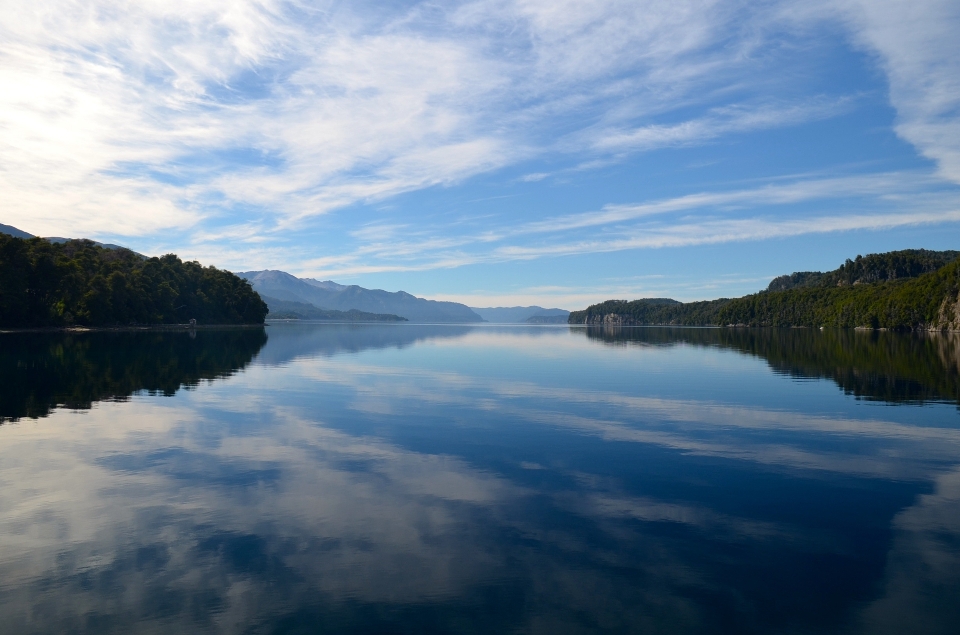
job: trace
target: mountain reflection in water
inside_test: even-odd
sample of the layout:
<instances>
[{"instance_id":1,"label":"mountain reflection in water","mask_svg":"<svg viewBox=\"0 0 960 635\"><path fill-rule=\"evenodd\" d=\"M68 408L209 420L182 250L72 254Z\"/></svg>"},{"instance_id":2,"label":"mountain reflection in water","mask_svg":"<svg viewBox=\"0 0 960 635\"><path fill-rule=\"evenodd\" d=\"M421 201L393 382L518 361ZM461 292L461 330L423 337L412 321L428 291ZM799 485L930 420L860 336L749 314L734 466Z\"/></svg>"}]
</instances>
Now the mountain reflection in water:
<instances>
[{"instance_id":1,"label":"mountain reflection in water","mask_svg":"<svg viewBox=\"0 0 960 635\"><path fill-rule=\"evenodd\" d=\"M110 338L71 342L58 375L87 386L94 368L111 377L138 376L115 390L72 389L65 379L55 394L125 397L84 410L53 409L46 418L0 426L0 633L951 633L960 618L960 417L949 389L949 363L919 372L916 363L930 363L928 342L839 335L821 345L802 332L624 329L620 333L546 327L272 324L267 338L235 344L236 359L217 346L201 356L183 333L163 347ZM836 378L871 373L909 391L888 401L857 400L835 388ZM56 336L14 354L4 348L2 377L14 377L19 361L56 358ZM151 349L149 367L169 372L122 371L125 352L93 349L119 346ZM9 395L44 394L26 378L17 394L3 393L4 413ZM61 395L41 403L67 404ZM197 358L233 361L183 363Z\"/></svg>"}]
</instances>

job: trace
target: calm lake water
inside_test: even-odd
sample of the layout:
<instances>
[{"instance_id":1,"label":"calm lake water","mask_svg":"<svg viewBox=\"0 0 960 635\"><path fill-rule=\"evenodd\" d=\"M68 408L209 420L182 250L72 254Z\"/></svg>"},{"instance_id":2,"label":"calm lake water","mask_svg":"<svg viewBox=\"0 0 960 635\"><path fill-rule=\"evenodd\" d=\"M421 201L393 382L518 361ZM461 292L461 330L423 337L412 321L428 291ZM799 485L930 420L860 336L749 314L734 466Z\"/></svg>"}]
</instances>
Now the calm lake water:
<instances>
[{"instance_id":1,"label":"calm lake water","mask_svg":"<svg viewBox=\"0 0 960 635\"><path fill-rule=\"evenodd\" d=\"M0 633L960 633L960 343L956 338L829 331L637 328L612 330L554 327L274 324L264 330L0 336Z\"/></svg>"}]
</instances>

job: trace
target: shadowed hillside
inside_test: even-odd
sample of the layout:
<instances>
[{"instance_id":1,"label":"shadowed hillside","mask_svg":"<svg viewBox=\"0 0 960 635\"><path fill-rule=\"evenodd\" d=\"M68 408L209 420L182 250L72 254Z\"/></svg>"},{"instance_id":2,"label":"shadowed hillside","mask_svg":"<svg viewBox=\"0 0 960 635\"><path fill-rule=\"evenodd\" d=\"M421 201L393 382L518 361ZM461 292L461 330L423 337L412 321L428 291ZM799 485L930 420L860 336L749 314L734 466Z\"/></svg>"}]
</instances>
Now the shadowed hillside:
<instances>
[{"instance_id":1,"label":"shadowed hillside","mask_svg":"<svg viewBox=\"0 0 960 635\"><path fill-rule=\"evenodd\" d=\"M140 324L177 324L194 319L203 324L263 323L268 308L246 281L229 272L202 266L196 262L184 262L172 254L157 258L145 258L126 249L108 249L85 240L73 240L57 243L38 238L27 240L0 233L0 327L53 327L74 325L97 326Z\"/></svg>"}]
</instances>

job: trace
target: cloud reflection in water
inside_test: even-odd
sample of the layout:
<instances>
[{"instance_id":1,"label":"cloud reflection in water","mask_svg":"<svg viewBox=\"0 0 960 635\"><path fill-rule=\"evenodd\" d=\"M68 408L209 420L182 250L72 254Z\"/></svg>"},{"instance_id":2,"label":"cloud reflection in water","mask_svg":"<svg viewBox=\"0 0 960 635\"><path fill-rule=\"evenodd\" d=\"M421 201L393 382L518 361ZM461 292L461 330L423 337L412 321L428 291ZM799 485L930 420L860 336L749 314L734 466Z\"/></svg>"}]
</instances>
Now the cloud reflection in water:
<instances>
[{"instance_id":1,"label":"cloud reflection in water","mask_svg":"<svg viewBox=\"0 0 960 635\"><path fill-rule=\"evenodd\" d=\"M875 631L893 615L904 621L922 611L917 632L940 632L951 612L944 603L956 589L956 502L960 439L954 407L922 406L928 425L917 425L909 409L863 404L814 383L792 383L737 351L685 344L652 349L606 348L565 329L438 329L420 334L397 327L272 327L260 358L240 374L167 397L139 393L126 403L104 402L82 412L65 411L0 427L0 632L532 632L800 632ZM729 387L726 368L755 377L765 390L818 399L815 409L803 410ZM685 400L664 395L675 374L698 382ZM706 388L724 386L724 400Z\"/></svg>"}]
</instances>

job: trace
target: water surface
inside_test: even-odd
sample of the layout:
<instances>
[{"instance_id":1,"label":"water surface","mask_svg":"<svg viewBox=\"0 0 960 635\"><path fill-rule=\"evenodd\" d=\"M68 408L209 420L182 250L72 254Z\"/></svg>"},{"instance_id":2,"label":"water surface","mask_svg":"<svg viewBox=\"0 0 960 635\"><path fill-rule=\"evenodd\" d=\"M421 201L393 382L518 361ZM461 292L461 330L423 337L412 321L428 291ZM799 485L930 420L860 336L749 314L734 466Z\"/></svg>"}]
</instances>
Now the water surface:
<instances>
[{"instance_id":1,"label":"water surface","mask_svg":"<svg viewBox=\"0 0 960 635\"><path fill-rule=\"evenodd\" d=\"M274 324L265 329L181 333L5 334L0 344L0 633L954 633L960 623L960 343L953 337L841 331L380 325Z\"/></svg>"}]
</instances>

